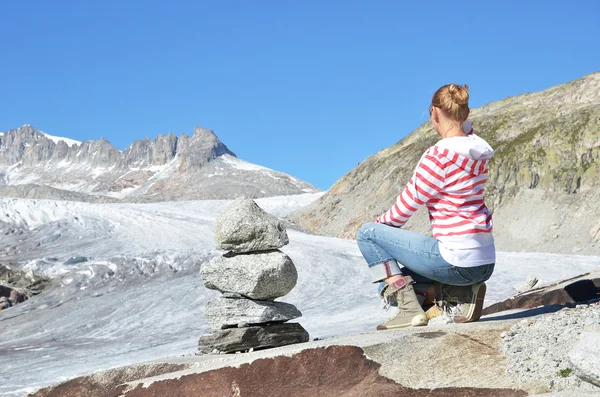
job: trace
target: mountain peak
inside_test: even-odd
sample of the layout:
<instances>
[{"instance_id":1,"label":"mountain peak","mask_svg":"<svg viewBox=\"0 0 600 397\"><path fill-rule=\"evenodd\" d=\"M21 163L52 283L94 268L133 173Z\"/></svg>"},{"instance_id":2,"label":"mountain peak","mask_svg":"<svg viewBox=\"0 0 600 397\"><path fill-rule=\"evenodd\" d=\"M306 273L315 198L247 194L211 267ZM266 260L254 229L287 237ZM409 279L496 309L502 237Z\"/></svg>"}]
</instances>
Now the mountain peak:
<instances>
[{"instance_id":1,"label":"mountain peak","mask_svg":"<svg viewBox=\"0 0 600 397\"><path fill-rule=\"evenodd\" d=\"M146 201L206 198L228 198L244 194L255 197L318 191L312 186L287 175L240 162L232 162L232 157L237 157L211 130L196 126L192 135L183 134L179 137L171 133L166 135L160 134L154 139L146 138L134 141L122 153L104 138L87 141L83 143L51 136L27 124L15 130L9 130L3 137L0 133L0 196L5 186L22 185L24 180L36 186L41 185L58 189L62 192L74 191L80 193ZM19 192L27 192L22 189L13 190ZM68 194L54 192L55 195Z\"/></svg>"},{"instance_id":2,"label":"mountain peak","mask_svg":"<svg viewBox=\"0 0 600 397\"><path fill-rule=\"evenodd\" d=\"M216 136L213 130L207 129L200 126L195 126L194 129L194 135L203 135Z\"/></svg>"}]
</instances>

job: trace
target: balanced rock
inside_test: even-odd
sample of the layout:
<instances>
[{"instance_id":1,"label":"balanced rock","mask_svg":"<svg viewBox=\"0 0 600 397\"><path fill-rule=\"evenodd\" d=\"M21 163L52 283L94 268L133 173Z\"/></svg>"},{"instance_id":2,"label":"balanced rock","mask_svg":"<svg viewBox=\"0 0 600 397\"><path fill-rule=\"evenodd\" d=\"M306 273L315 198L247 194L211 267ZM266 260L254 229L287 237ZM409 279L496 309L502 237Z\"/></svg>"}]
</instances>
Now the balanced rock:
<instances>
[{"instance_id":1,"label":"balanced rock","mask_svg":"<svg viewBox=\"0 0 600 397\"><path fill-rule=\"evenodd\" d=\"M281 251L276 250L268 252L253 254L244 254L231 257L217 257L201 265L200 274L206 288L217 290L224 293L236 293L252 299L263 300L269 300L284 296L293 289L297 281L297 271L291 259Z\"/></svg>"},{"instance_id":2,"label":"balanced rock","mask_svg":"<svg viewBox=\"0 0 600 397\"><path fill-rule=\"evenodd\" d=\"M569 356L569 360L575 369L575 373L579 378L596 386L600 386L600 332L583 332L579 342L571 352Z\"/></svg>"},{"instance_id":3,"label":"balanced rock","mask_svg":"<svg viewBox=\"0 0 600 397\"><path fill-rule=\"evenodd\" d=\"M235 253L242 253L271 250L280 248L289 243L285 226L279 219L267 213L262 209L251 199L237 199L227 206L224 211L220 213L215 222L215 235L217 248L231 251Z\"/></svg>"},{"instance_id":4,"label":"balanced rock","mask_svg":"<svg viewBox=\"0 0 600 397\"><path fill-rule=\"evenodd\" d=\"M240 351L245 351L250 349L269 348L287 345L297 343L307 342L309 339L309 333L298 323L286 323L282 324L278 324L240 328L231 328L225 329L206 335L200 337L198 345L198 350L202 353L209 354L216 350L220 352L229 353Z\"/></svg>"},{"instance_id":5,"label":"balanced rock","mask_svg":"<svg viewBox=\"0 0 600 397\"><path fill-rule=\"evenodd\" d=\"M265 301L245 299L225 298L221 297L216 299L208 301L205 305L205 314L208 319L211 326L216 330L224 329L238 326L240 324L254 325L275 322L285 322L302 316L301 312L293 305L283 302Z\"/></svg>"}]
</instances>

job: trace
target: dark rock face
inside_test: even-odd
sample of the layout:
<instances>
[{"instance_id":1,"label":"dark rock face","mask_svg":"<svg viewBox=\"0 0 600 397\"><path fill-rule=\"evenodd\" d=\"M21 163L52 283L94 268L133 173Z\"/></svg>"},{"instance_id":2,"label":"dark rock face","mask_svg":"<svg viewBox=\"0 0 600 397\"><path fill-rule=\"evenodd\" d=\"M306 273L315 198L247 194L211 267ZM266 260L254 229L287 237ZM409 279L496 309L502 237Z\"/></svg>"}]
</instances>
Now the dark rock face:
<instances>
[{"instance_id":1,"label":"dark rock face","mask_svg":"<svg viewBox=\"0 0 600 397\"><path fill-rule=\"evenodd\" d=\"M59 161L64 160L74 164L84 164L94 167L115 167L120 168L156 165L163 165L170 161L176 155L177 137L173 134L159 135L155 141L148 139L134 141L122 154L105 139L87 141L77 145L68 146L64 141L54 142L32 126L27 125L17 129L7 131L0 139L0 165L13 165L19 162L25 167L34 167L51 160Z\"/></svg>"},{"instance_id":2,"label":"dark rock face","mask_svg":"<svg viewBox=\"0 0 600 397\"><path fill-rule=\"evenodd\" d=\"M122 154L121 167L141 167L153 165L164 165L171 161L175 156L177 152L177 137L171 133L167 135L159 134L154 142L148 138L142 140L134 141Z\"/></svg>"},{"instance_id":3,"label":"dark rock face","mask_svg":"<svg viewBox=\"0 0 600 397\"><path fill-rule=\"evenodd\" d=\"M179 171L182 172L192 168L200 168L211 160L223 155L228 154L235 157L235 154L226 147L218 138L213 131L199 127L195 127L194 133L191 137L184 134L180 137L178 144L178 151L182 157L182 161L179 167Z\"/></svg>"},{"instance_id":4,"label":"dark rock face","mask_svg":"<svg viewBox=\"0 0 600 397\"><path fill-rule=\"evenodd\" d=\"M307 342L309 339L309 333L298 323L285 323L283 324L277 324L239 328L230 328L218 331L211 334L201 336L198 345L198 350L202 353L208 354L213 352L215 349L220 352L230 353L238 351L245 351L251 349L259 349L277 347L297 343Z\"/></svg>"},{"instance_id":5,"label":"dark rock face","mask_svg":"<svg viewBox=\"0 0 600 397\"><path fill-rule=\"evenodd\" d=\"M304 397L325 396L348 397L381 396L410 397L516 397L528 396L526 392L520 390L458 387L430 389L416 389L405 387L379 374L380 365L366 357L362 349L354 346L329 346L331 347L305 350L290 357L284 356L256 360L249 364L244 364L237 367L228 367L195 374L184 375L144 385L142 382L132 383L130 388L123 386L113 386L113 388L95 389L90 377L81 377L53 388L47 388L34 393L33 397L72 397L76 396L115 397L228 396L232 397L255 396L284 397Z\"/></svg>"},{"instance_id":6,"label":"dark rock face","mask_svg":"<svg viewBox=\"0 0 600 397\"><path fill-rule=\"evenodd\" d=\"M14 288L8 285L4 284L0 284L0 310L3 310L7 308L23 302L31 297L32 295L30 292L22 288Z\"/></svg>"},{"instance_id":7,"label":"dark rock face","mask_svg":"<svg viewBox=\"0 0 600 397\"><path fill-rule=\"evenodd\" d=\"M13 288L22 289L26 289L34 294L41 292L50 286L51 280L47 277L31 272L27 273L20 270L10 269L9 267L0 264L0 284L4 283Z\"/></svg>"},{"instance_id":8,"label":"dark rock face","mask_svg":"<svg viewBox=\"0 0 600 397\"><path fill-rule=\"evenodd\" d=\"M0 311L7 309L26 300L48 288L51 282L49 278L38 275L32 272L26 273L19 270L14 270L0 264Z\"/></svg>"},{"instance_id":9,"label":"dark rock face","mask_svg":"<svg viewBox=\"0 0 600 397\"><path fill-rule=\"evenodd\" d=\"M572 306L578 303L600 298L600 273L587 273L580 276L543 287L534 289L515 296L487 307L483 311L483 315L491 314L507 310L534 308L540 306L559 305L568 306Z\"/></svg>"}]
</instances>

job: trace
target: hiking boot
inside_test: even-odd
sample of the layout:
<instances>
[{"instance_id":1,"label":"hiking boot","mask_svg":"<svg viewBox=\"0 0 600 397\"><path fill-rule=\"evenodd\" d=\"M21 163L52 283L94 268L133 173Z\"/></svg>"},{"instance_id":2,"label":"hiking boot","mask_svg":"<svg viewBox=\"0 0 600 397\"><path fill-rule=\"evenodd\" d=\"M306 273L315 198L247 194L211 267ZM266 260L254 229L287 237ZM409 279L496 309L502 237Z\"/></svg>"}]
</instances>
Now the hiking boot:
<instances>
[{"instance_id":1,"label":"hiking boot","mask_svg":"<svg viewBox=\"0 0 600 397\"><path fill-rule=\"evenodd\" d=\"M435 305L430 306L426 311L425 309L425 314L428 320L438 317L442 315L442 312L438 306L434 304Z\"/></svg>"},{"instance_id":2,"label":"hiking boot","mask_svg":"<svg viewBox=\"0 0 600 397\"><path fill-rule=\"evenodd\" d=\"M383 294L384 301L388 304L394 300L397 304L398 310L395 316L389 319L384 323L377 326L377 330L384 330L396 328L401 328L415 326L422 326L427 325L428 320L418 300L413 287L414 281L409 275L395 282L384 287Z\"/></svg>"},{"instance_id":3,"label":"hiking boot","mask_svg":"<svg viewBox=\"0 0 600 397\"><path fill-rule=\"evenodd\" d=\"M486 289L486 283L477 283L477 284L466 286L460 286L442 285L442 303L441 301L442 310L455 313L454 320L455 323L464 323L477 321L481 316Z\"/></svg>"},{"instance_id":4,"label":"hiking boot","mask_svg":"<svg viewBox=\"0 0 600 397\"><path fill-rule=\"evenodd\" d=\"M387 301L384 296L384 292L387 285L383 282L381 282L378 287L378 294L382 301L382 305L386 310L390 307L398 307L395 297L391 296L387 297ZM415 293L420 304L425 311L428 307L423 306L423 302L427 299L426 298L427 293L415 289Z\"/></svg>"}]
</instances>

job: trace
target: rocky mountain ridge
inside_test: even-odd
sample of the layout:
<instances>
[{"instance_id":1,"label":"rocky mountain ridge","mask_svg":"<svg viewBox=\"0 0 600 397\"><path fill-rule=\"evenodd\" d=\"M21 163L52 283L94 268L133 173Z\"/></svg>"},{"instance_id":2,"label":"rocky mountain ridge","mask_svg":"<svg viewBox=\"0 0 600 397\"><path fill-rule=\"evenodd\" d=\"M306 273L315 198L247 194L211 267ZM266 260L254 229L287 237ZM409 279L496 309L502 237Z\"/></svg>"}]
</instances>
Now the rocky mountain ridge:
<instances>
[{"instance_id":1,"label":"rocky mountain ridge","mask_svg":"<svg viewBox=\"0 0 600 397\"><path fill-rule=\"evenodd\" d=\"M511 97L472 110L470 118L477 134L487 140L496 151L490 163L490 182L486 190L486 204L492 209L494 216L494 230L498 249L509 251L533 251L596 254L600 252L600 204L597 199L600 189L600 73L594 73L572 82L554 87L544 91ZM401 141L369 157L334 184L327 193L312 205L297 212L291 218L306 229L324 235L352 238L363 223L373 220L390 207L412 174L421 154L440 139L428 121ZM407 228L424 233L431 233L426 211L421 209L407 224Z\"/></svg>"},{"instance_id":2,"label":"rocky mountain ridge","mask_svg":"<svg viewBox=\"0 0 600 397\"><path fill-rule=\"evenodd\" d=\"M100 202L113 201L153 201L199 199L226 199L243 195L252 198L268 196L294 194L319 191L315 187L286 174L251 164L239 159L211 130L196 127L192 135L159 134L154 141L148 138L135 141L121 153L105 139L80 142L50 136L27 124L19 128L0 134L0 193L5 196L50 199L71 199Z\"/></svg>"}]
</instances>

